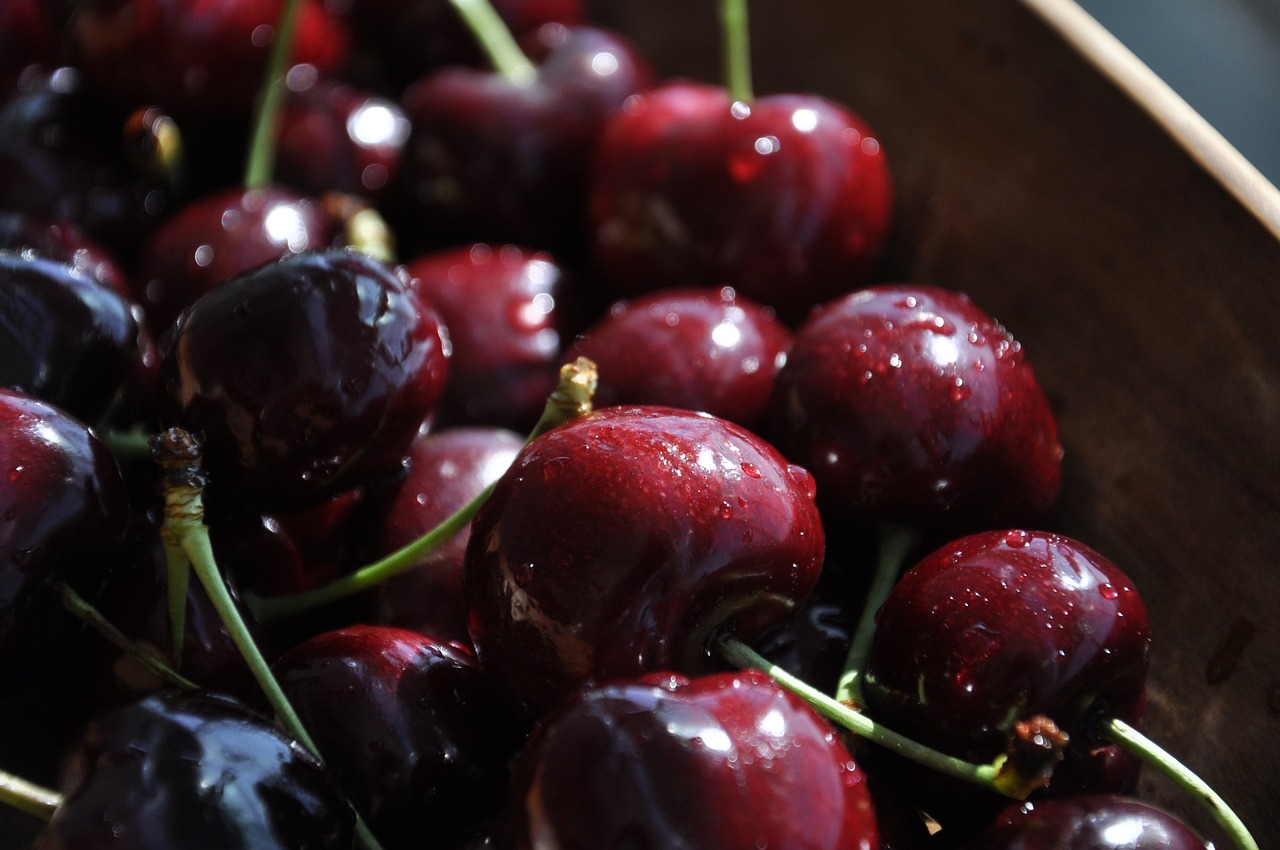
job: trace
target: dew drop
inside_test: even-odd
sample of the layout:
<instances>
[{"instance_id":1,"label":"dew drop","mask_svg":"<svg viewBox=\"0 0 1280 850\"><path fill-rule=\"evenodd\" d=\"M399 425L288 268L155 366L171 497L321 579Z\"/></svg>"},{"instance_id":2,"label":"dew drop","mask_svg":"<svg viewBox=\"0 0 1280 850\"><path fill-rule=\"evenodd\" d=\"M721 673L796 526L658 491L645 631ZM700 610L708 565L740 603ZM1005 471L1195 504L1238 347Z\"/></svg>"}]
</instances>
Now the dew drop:
<instances>
[{"instance_id":1,"label":"dew drop","mask_svg":"<svg viewBox=\"0 0 1280 850\"><path fill-rule=\"evenodd\" d=\"M563 458L554 458L547 461L542 470L542 475L545 481L551 481L558 478L567 461Z\"/></svg>"},{"instance_id":2,"label":"dew drop","mask_svg":"<svg viewBox=\"0 0 1280 850\"><path fill-rule=\"evenodd\" d=\"M970 398L972 394L972 389L960 378L956 378L953 384L949 389L948 394L950 399L954 402L962 402Z\"/></svg>"},{"instance_id":3,"label":"dew drop","mask_svg":"<svg viewBox=\"0 0 1280 850\"><path fill-rule=\"evenodd\" d=\"M1118 598L1119 592L1111 583L1105 583L1099 586L1099 593L1107 600L1114 600Z\"/></svg>"},{"instance_id":4,"label":"dew drop","mask_svg":"<svg viewBox=\"0 0 1280 850\"><path fill-rule=\"evenodd\" d=\"M1005 544L1012 548L1024 548L1030 543L1030 535L1025 530L1011 530L1005 536Z\"/></svg>"},{"instance_id":5,"label":"dew drop","mask_svg":"<svg viewBox=\"0 0 1280 850\"><path fill-rule=\"evenodd\" d=\"M19 465L9 470L8 475L9 482L17 482L22 477L24 466Z\"/></svg>"},{"instance_id":6,"label":"dew drop","mask_svg":"<svg viewBox=\"0 0 1280 850\"><path fill-rule=\"evenodd\" d=\"M512 576L515 583L518 587L525 588L529 587L533 583L535 567L533 563L529 562L525 562L516 566L512 571Z\"/></svg>"},{"instance_id":7,"label":"dew drop","mask_svg":"<svg viewBox=\"0 0 1280 850\"><path fill-rule=\"evenodd\" d=\"M763 477L762 472L753 464L745 462L741 464L741 469L746 476L753 479L759 479Z\"/></svg>"},{"instance_id":8,"label":"dew drop","mask_svg":"<svg viewBox=\"0 0 1280 850\"><path fill-rule=\"evenodd\" d=\"M727 502L722 502L718 510L718 514L721 519L728 520L734 516L734 511L732 506Z\"/></svg>"}]
</instances>

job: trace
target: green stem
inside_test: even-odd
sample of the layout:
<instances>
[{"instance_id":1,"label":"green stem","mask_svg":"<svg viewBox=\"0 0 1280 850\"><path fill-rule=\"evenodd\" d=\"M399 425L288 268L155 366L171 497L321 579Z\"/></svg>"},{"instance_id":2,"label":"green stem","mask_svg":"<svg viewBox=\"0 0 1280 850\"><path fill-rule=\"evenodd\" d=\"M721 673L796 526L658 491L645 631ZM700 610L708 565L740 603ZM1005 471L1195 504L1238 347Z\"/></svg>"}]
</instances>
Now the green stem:
<instances>
[{"instance_id":1,"label":"green stem","mask_svg":"<svg viewBox=\"0 0 1280 850\"><path fill-rule=\"evenodd\" d=\"M490 484L465 505L421 537L387 556L325 586L295 594L273 598L249 597L248 602L256 617L263 622L272 622L310 610L373 588L382 582L413 568L425 557L466 527L492 493L495 485ZM561 368L558 386L550 395L539 420L525 440L526 444L552 428L590 412L597 381L595 365L583 357L574 362Z\"/></svg>"},{"instance_id":2,"label":"green stem","mask_svg":"<svg viewBox=\"0 0 1280 850\"><path fill-rule=\"evenodd\" d=\"M274 173L278 117L285 95L284 77L294 38L300 0L285 0L273 42L264 79L258 94L253 130L248 149L244 185L248 189L260 188L270 183Z\"/></svg>"},{"instance_id":3,"label":"green stem","mask_svg":"<svg viewBox=\"0 0 1280 850\"><path fill-rule=\"evenodd\" d=\"M198 685L171 668L147 646L131 640L74 590L63 582L54 582L50 588L63 608L90 626L114 646L140 663L153 675L166 684L182 689L197 689Z\"/></svg>"},{"instance_id":4,"label":"green stem","mask_svg":"<svg viewBox=\"0 0 1280 850\"><path fill-rule=\"evenodd\" d=\"M466 526L494 489L492 483L464 506L421 537L389 555L319 588L280 597L250 597L249 604L255 615L261 622L270 623L340 600L372 588L385 581L416 566L422 558L434 551Z\"/></svg>"},{"instance_id":5,"label":"green stem","mask_svg":"<svg viewBox=\"0 0 1280 850\"><path fill-rule=\"evenodd\" d=\"M770 662L741 641L731 637L721 638L720 646L725 658L736 666L762 670L781 685L804 700L819 713L852 732L909 759L949 776L1006 795L1007 791L998 781L1003 757L991 765L978 765L938 752L881 725L866 715L840 703Z\"/></svg>"},{"instance_id":6,"label":"green stem","mask_svg":"<svg viewBox=\"0 0 1280 850\"><path fill-rule=\"evenodd\" d=\"M167 569L167 602L170 631L171 654L176 666L181 667L184 649L186 607L190 578L191 564L179 542L170 540L166 525L161 530L161 534Z\"/></svg>"},{"instance_id":7,"label":"green stem","mask_svg":"<svg viewBox=\"0 0 1280 850\"><path fill-rule=\"evenodd\" d=\"M62 801L62 796L55 791L41 787L4 771L0 771L0 803L29 814L47 823Z\"/></svg>"},{"instance_id":8,"label":"green stem","mask_svg":"<svg viewBox=\"0 0 1280 850\"><path fill-rule=\"evenodd\" d=\"M532 84L537 74L535 66L520 48L506 24L487 0L449 0L477 41L495 70L515 85L522 86Z\"/></svg>"},{"instance_id":9,"label":"green stem","mask_svg":"<svg viewBox=\"0 0 1280 850\"><path fill-rule=\"evenodd\" d=\"M753 99L747 0L720 0L720 19L722 31L723 73L725 87L735 102L750 103Z\"/></svg>"},{"instance_id":10,"label":"green stem","mask_svg":"<svg viewBox=\"0 0 1280 850\"><path fill-rule=\"evenodd\" d=\"M1137 730L1117 718L1103 718L1098 729L1103 736L1118 744L1173 781L1186 792L1195 798L1214 818L1231 839L1234 846L1243 850L1258 850L1259 846L1241 820L1214 789L1172 755Z\"/></svg>"},{"instance_id":11,"label":"green stem","mask_svg":"<svg viewBox=\"0 0 1280 850\"><path fill-rule=\"evenodd\" d=\"M146 459L150 457L150 434L139 427L126 431L122 431L111 429L105 429L98 432L99 437L118 461L129 461Z\"/></svg>"},{"instance_id":12,"label":"green stem","mask_svg":"<svg viewBox=\"0 0 1280 850\"><path fill-rule=\"evenodd\" d=\"M880 527L876 570L847 654L842 674L834 697L841 703L859 705L864 704L861 681L874 632L876 614L895 586L904 560L918 540L918 535L910 528L895 523L883 522Z\"/></svg>"}]
</instances>

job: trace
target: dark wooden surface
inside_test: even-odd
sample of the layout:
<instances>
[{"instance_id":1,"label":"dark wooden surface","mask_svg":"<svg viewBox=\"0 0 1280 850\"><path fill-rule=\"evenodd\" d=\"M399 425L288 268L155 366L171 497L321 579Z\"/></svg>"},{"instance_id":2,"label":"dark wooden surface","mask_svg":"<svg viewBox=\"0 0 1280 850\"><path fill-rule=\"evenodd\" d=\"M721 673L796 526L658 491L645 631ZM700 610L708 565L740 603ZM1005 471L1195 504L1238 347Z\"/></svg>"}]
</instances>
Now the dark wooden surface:
<instances>
[{"instance_id":1,"label":"dark wooden surface","mask_svg":"<svg viewBox=\"0 0 1280 850\"><path fill-rule=\"evenodd\" d=\"M1264 847L1280 830L1280 310L1280 241L1138 107L1018 0L942 3L917 0L755 2L751 7L757 92L815 91L851 106L871 122L884 142L899 190L895 245L883 277L926 282L966 291L1007 325L1023 343L1058 412L1066 451L1066 485L1054 526L1095 546L1130 573L1149 604L1154 634L1150 719L1152 735L1215 785L1239 811ZM595 16L639 40L665 74L714 79L719 73L711 3L659 0L643 3L594 1ZM1223 682L1208 672L1220 642L1243 623L1255 629ZM1205 820L1163 782L1147 778L1142 792L1204 824Z\"/></svg>"}]
</instances>

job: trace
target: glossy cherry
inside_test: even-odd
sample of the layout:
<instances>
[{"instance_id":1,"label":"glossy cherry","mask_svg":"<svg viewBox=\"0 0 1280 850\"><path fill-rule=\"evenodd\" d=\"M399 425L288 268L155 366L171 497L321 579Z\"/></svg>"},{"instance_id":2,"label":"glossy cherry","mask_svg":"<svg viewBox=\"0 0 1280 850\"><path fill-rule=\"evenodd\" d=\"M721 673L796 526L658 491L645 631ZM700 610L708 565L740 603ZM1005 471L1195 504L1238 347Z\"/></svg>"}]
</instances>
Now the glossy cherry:
<instances>
[{"instance_id":1,"label":"glossy cherry","mask_svg":"<svg viewBox=\"0 0 1280 850\"><path fill-rule=\"evenodd\" d=\"M407 89L401 101L413 127L404 164L408 210L401 231L409 244L451 244L470 240L505 241L546 249L570 251L578 249L583 231L588 163L607 116L633 93L652 84L647 62L621 37L592 27L558 28L559 38L530 59L538 63L536 79L524 85L497 73L465 68L448 69L427 75Z\"/></svg>"},{"instance_id":2,"label":"glossy cherry","mask_svg":"<svg viewBox=\"0 0 1280 850\"><path fill-rule=\"evenodd\" d=\"M352 814L331 776L315 757L267 720L229 698L207 693L167 692L133 703L93 720L71 751L60 784L65 798L35 845L43 850L82 850L87 847L110 847L129 850L161 846L176 850L218 847L227 850L345 850L352 845Z\"/></svg>"},{"instance_id":3,"label":"glossy cherry","mask_svg":"<svg viewBox=\"0 0 1280 850\"><path fill-rule=\"evenodd\" d=\"M438 310L449 332L453 350L449 377L436 421L441 427L451 424L485 424L527 432L539 418L549 393L555 388L562 349L569 333L576 329L573 286L563 267L548 253L511 246L479 243L423 255L405 264L413 288Z\"/></svg>"},{"instance_id":4,"label":"glossy cherry","mask_svg":"<svg viewBox=\"0 0 1280 850\"><path fill-rule=\"evenodd\" d=\"M436 843L471 829L496 812L505 785L507 762L524 738L513 712L467 649L413 632L385 627L355 626L315 636L284 655L275 665L277 676L325 759L350 798L384 846L394 849L420 847L425 833Z\"/></svg>"},{"instance_id":5,"label":"glossy cherry","mask_svg":"<svg viewBox=\"0 0 1280 850\"><path fill-rule=\"evenodd\" d=\"M137 300L120 263L109 251L87 236L82 228L70 222L53 220L21 212L0 212L0 250L22 251L29 250L38 255L70 265L132 301Z\"/></svg>"},{"instance_id":6,"label":"glossy cherry","mask_svg":"<svg viewBox=\"0 0 1280 850\"><path fill-rule=\"evenodd\" d=\"M734 287L739 294L773 308L784 321L797 321L811 307L865 282L888 234L892 186L880 142L865 122L843 107L813 95L771 95L746 103L734 100L723 88L693 83L671 83L634 97L609 122L600 140L589 191L590 236L597 273L616 296L630 296L672 286Z\"/></svg>"},{"instance_id":7,"label":"glossy cherry","mask_svg":"<svg viewBox=\"0 0 1280 850\"><path fill-rule=\"evenodd\" d=\"M668 290L612 304L607 315L576 338L566 353L566 359L584 355L596 363L601 377L595 401L600 406L619 404L656 404L707 412L756 430L768 407L776 375L785 362L792 334L769 310L746 298L740 298L730 286L717 289Z\"/></svg>"},{"instance_id":8,"label":"glossy cherry","mask_svg":"<svg viewBox=\"0 0 1280 850\"><path fill-rule=\"evenodd\" d=\"M661 668L700 672L709 667L708 642L721 630L732 626L747 641L786 618L811 591L821 569L825 537L813 500L813 479L805 470L789 464L766 442L726 420L682 410L640 406L602 409L544 434L525 446L474 520L466 557L465 580L472 638L483 665L537 714L587 679L633 675Z\"/></svg>"},{"instance_id":9,"label":"glossy cherry","mask_svg":"<svg viewBox=\"0 0 1280 850\"><path fill-rule=\"evenodd\" d=\"M1017 721L1044 714L1070 735L1065 761L1057 767L1047 793L1130 790L1136 778L1137 760L1096 735L1090 725L1101 712L1141 729L1146 717L1145 685L1150 639L1146 610L1132 581L1109 560L1083 544L1052 533L1014 530L977 533L942 547L907 571L879 611L863 684L869 713L921 742L977 763L989 762L1004 751Z\"/></svg>"},{"instance_id":10,"label":"glossy cherry","mask_svg":"<svg viewBox=\"0 0 1280 850\"><path fill-rule=\"evenodd\" d=\"M214 487L226 487L265 507L311 504L398 468L403 454L441 394L447 371L448 343L434 311L413 294L405 280L374 259L347 250L294 255L229 280L189 307L176 322L162 360L160 382L169 421L205 434L205 463Z\"/></svg>"},{"instance_id":11,"label":"glossy cherry","mask_svg":"<svg viewBox=\"0 0 1280 850\"><path fill-rule=\"evenodd\" d=\"M282 0L220 0L214 4L193 0L90 0L75 5L67 31L70 49L91 88L129 106L152 102L171 112L187 116L248 112L261 85L283 4ZM349 39L344 26L317 0L303 0L290 55L294 63L308 63L328 73L336 71L349 53Z\"/></svg>"},{"instance_id":12,"label":"glossy cherry","mask_svg":"<svg viewBox=\"0 0 1280 850\"><path fill-rule=\"evenodd\" d=\"M270 186L257 189L229 188L191 202L163 221L144 245L138 261L137 283L152 332L158 337L168 330L181 311L222 281L288 255L326 249L336 240L336 225L317 200L284 187Z\"/></svg>"},{"instance_id":13,"label":"glossy cherry","mask_svg":"<svg viewBox=\"0 0 1280 850\"><path fill-rule=\"evenodd\" d=\"M16 389L59 406L84 421L97 424L120 395L139 358L139 330L131 302L76 267L29 252L0 251L0 386Z\"/></svg>"},{"instance_id":14,"label":"glossy cherry","mask_svg":"<svg viewBox=\"0 0 1280 850\"><path fill-rule=\"evenodd\" d=\"M641 679L607 683L578 692L545 721L521 760L504 820L514 850L551 846L572 850L619 850L634 847L726 848L789 847L871 850L881 845L865 776L828 724L798 699L755 670L689 679L675 674L654 674Z\"/></svg>"},{"instance_id":15,"label":"glossy cherry","mask_svg":"<svg viewBox=\"0 0 1280 850\"><path fill-rule=\"evenodd\" d=\"M523 442L523 438L509 430L480 426L460 426L418 436L409 449L407 475L394 492L371 532L371 558L383 557L418 539L481 493L507 470ZM471 646L463 588L463 561L470 530L469 525L421 560L414 568L379 585L376 593L379 622Z\"/></svg>"},{"instance_id":16,"label":"glossy cherry","mask_svg":"<svg viewBox=\"0 0 1280 850\"><path fill-rule=\"evenodd\" d=\"M1000 815L994 824L965 846L965 850L1207 850L1208 845L1185 824L1171 814L1139 800L1109 795L1082 795L1015 806Z\"/></svg>"},{"instance_id":17,"label":"glossy cherry","mask_svg":"<svg viewBox=\"0 0 1280 850\"><path fill-rule=\"evenodd\" d=\"M834 516L873 516L925 528L958 528L964 530L1037 520L1053 503L1060 485L1062 450L1053 413L1020 345L1007 330L962 294L925 286L885 285L857 291L818 308L797 331L787 362L778 377L769 434L789 458L813 471L824 510Z\"/></svg>"}]
</instances>

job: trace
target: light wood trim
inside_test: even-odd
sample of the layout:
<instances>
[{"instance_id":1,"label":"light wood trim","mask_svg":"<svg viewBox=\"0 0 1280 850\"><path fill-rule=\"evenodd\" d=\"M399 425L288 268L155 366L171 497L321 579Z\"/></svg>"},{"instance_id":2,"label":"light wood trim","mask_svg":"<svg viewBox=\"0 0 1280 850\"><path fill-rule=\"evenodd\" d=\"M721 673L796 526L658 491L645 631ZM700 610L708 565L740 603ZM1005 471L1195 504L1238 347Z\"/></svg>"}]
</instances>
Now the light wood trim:
<instances>
[{"instance_id":1,"label":"light wood trim","mask_svg":"<svg viewBox=\"0 0 1280 850\"><path fill-rule=\"evenodd\" d=\"M1134 102L1155 120L1203 167L1280 239L1280 191L1205 119L1107 29L1072 0L1020 0L1075 47L1082 56L1132 98Z\"/></svg>"}]
</instances>

